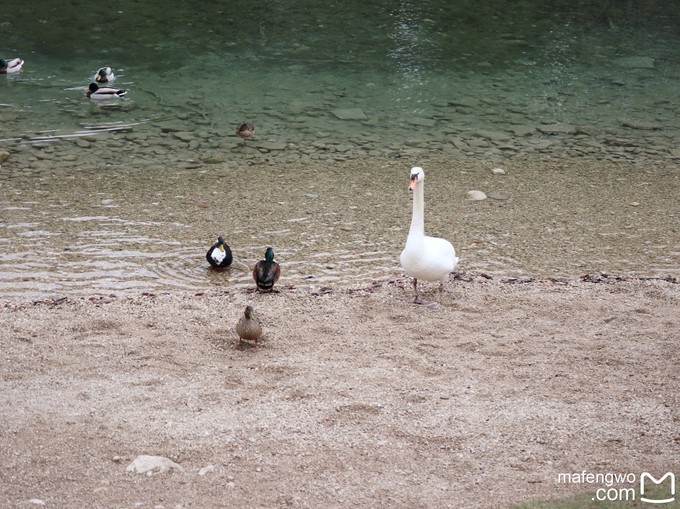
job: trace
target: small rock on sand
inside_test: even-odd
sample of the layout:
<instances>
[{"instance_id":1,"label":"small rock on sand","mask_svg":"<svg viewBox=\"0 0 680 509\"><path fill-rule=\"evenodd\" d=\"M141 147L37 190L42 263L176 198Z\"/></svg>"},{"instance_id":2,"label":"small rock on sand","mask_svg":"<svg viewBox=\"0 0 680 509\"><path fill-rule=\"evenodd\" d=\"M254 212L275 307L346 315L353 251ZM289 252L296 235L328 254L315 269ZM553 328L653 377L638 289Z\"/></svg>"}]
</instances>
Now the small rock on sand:
<instances>
[{"instance_id":1,"label":"small rock on sand","mask_svg":"<svg viewBox=\"0 0 680 509\"><path fill-rule=\"evenodd\" d=\"M367 118L365 114L362 109L358 108L347 108L343 109L335 109L330 112L339 119L344 120L366 120Z\"/></svg>"},{"instance_id":2,"label":"small rock on sand","mask_svg":"<svg viewBox=\"0 0 680 509\"><path fill-rule=\"evenodd\" d=\"M205 476L207 474L215 471L215 466L212 464L211 464L204 467L199 470L198 475L203 476Z\"/></svg>"},{"instance_id":3,"label":"small rock on sand","mask_svg":"<svg viewBox=\"0 0 680 509\"><path fill-rule=\"evenodd\" d=\"M127 466L126 472L145 473L151 476L154 472L161 473L166 473L172 469L184 472L183 467L169 459L161 456L140 455Z\"/></svg>"},{"instance_id":4,"label":"small rock on sand","mask_svg":"<svg viewBox=\"0 0 680 509\"><path fill-rule=\"evenodd\" d=\"M488 197L487 196L484 192L477 190L472 190L467 192L466 199L472 201L479 201L484 200Z\"/></svg>"}]
</instances>

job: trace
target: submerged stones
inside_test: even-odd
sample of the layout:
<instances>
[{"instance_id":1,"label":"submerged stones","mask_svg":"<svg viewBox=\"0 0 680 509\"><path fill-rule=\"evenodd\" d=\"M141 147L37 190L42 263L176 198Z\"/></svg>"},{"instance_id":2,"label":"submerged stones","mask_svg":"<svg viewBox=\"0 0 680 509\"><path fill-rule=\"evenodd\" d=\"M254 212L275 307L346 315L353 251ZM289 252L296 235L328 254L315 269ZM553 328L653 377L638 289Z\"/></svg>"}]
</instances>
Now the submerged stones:
<instances>
[{"instance_id":1,"label":"submerged stones","mask_svg":"<svg viewBox=\"0 0 680 509\"><path fill-rule=\"evenodd\" d=\"M337 118L341 120L367 120L367 117L361 108L340 108L331 110L331 113Z\"/></svg>"},{"instance_id":2,"label":"submerged stones","mask_svg":"<svg viewBox=\"0 0 680 509\"><path fill-rule=\"evenodd\" d=\"M577 131L576 127L570 125L558 124L552 124L548 125L542 125L535 128L541 133L549 135L576 135Z\"/></svg>"},{"instance_id":3,"label":"submerged stones","mask_svg":"<svg viewBox=\"0 0 680 509\"><path fill-rule=\"evenodd\" d=\"M351 94L345 88L331 85L319 86L307 95L301 94L290 104L248 102L237 105L238 118L246 112L259 126L257 134L244 145L225 122L224 114L214 115L210 109L215 104L199 95L190 104L191 111L178 111L171 107L158 107L156 120L119 124L102 119L90 119L86 129L103 128L94 135L73 138L70 133L57 133L62 140L32 136L10 140L0 148L0 162L20 168L110 166L142 167L152 165L186 168L214 165L231 165L244 161L250 165L277 158L285 162L304 162L308 160L328 160L343 161L365 157L418 158L433 154L452 154L472 157L494 165L503 164L509 159L531 155L589 157L611 161L639 161L645 158L678 159L678 131L675 125L675 104L671 99L651 97L652 91L615 118L601 115L614 107L612 78L629 85L647 74L645 70L660 64L650 57L623 57L599 72L603 85L589 94L571 94L569 87L555 79L537 80L537 88L529 93L518 94L527 86L525 73L510 74L496 80L471 74L452 84L429 103L394 105L370 88ZM654 100L653 115L648 110L649 100ZM638 72L623 72L626 68L643 70ZM15 124L11 130L22 132Z\"/></svg>"},{"instance_id":4,"label":"submerged stones","mask_svg":"<svg viewBox=\"0 0 680 509\"><path fill-rule=\"evenodd\" d=\"M655 59L651 57L643 56L631 56L627 57L623 57L614 59L614 63L619 66L625 68L634 68L653 69L655 66Z\"/></svg>"}]
</instances>

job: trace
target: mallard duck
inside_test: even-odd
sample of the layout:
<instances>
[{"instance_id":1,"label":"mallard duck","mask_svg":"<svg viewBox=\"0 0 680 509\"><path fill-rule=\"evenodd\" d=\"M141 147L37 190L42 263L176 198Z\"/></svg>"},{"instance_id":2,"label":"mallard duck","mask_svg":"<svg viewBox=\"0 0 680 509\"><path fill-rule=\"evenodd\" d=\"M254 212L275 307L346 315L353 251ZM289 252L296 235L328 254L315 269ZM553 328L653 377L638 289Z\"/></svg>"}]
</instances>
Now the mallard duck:
<instances>
[{"instance_id":1,"label":"mallard duck","mask_svg":"<svg viewBox=\"0 0 680 509\"><path fill-rule=\"evenodd\" d=\"M254 315L254 310L252 306L248 305L245 309L244 316L241 316L235 328L236 332L239 337L239 345L243 340L254 341L256 347L258 341L262 334L262 328L258 320Z\"/></svg>"},{"instance_id":2,"label":"mallard duck","mask_svg":"<svg viewBox=\"0 0 680 509\"><path fill-rule=\"evenodd\" d=\"M275 260L274 250L270 247L267 247L265 254L265 259L257 262L253 270L253 277L256 283L258 290L264 292L272 292L274 285L280 277L280 266Z\"/></svg>"},{"instance_id":3,"label":"mallard duck","mask_svg":"<svg viewBox=\"0 0 680 509\"><path fill-rule=\"evenodd\" d=\"M19 58L13 58L11 59L0 59L0 74L10 74L17 73L21 72L24 64L23 60Z\"/></svg>"},{"instance_id":4,"label":"mallard duck","mask_svg":"<svg viewBox=\"0 0 680 509\"><path fill-rule=\"evenodd\" d=\"M253 136L255 131L254 125L252 123L244 122L237 126L236 130L236 134L244 140L244 146L245 144L245 140Z\"/></svg>"},{"instance_id":5,"label":"mallard duck","mask_svg":"<svg viewBox=\"0 0 680 509\"><path fill-rule=\"evenodd\" d=\"M115 79L115 75L111 67L102 67L95 73L94 80L99 83L112 83Z\"/></svg>"},{"instance_id":6,"label":"mallard duck","mask_svg":"<svg viewBox=\"0 0 680 509\"><path fill-rule=\"evenodd\" d=\"M425 236L424 231L424 170L419 167L411 168L409 190L414 191L412 219L405 247L401 253L400 260L401 266L408 275L414 278L413 285L415 294L414 303L420 303L417 287L418 278L428 281L440 281L440 293L443 289L443 283L448 280L448 276L454 269L458 261L454 248L450 242L442 238Z\"/></svg>"},{"instance_id":7,"label":"mallard duck","mask_svg":"<svg viewBox=\"0 0 680 509\"><path fill-rule=\"evenodd\" d=\"M233 258L230 247L225 243L223 237L219 236L217 242L206 252L206 258L212 267L217 268L224 268L228 267L232 264Z\"/></svg>"},{"instance_id":8,"label":"mallard duck","mask_svg":"<svg viewBox=\"0 0 680 509\"><path fill-rule=\"evenodd\" d=\"M86 95L89 98L93 100L106 100L118 98L123 97L128 91L109 87L100 87L95 83L91 83L88 88Z\"/></svg>"}]
</instances>

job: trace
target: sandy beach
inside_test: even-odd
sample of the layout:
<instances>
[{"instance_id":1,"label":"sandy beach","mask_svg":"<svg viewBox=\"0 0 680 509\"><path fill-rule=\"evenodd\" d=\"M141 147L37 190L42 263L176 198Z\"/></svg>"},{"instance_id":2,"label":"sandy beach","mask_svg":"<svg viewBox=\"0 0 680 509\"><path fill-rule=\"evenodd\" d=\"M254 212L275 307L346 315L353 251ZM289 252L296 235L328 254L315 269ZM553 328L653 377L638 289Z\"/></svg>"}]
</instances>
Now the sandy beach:
<instances>
[{"instance_id":1,"label":"sandy beach","mask_svg":"<svg viewBox=\"0 0 680 509\"><path fill-rule=\"evenodd\" d=\"M433 285L422 285L428 305L413 305L410 281L399 274L387 281L346 289L283 286L274 294L258 294L246 289L223 292L148 294L130 298L101 294L40 300L8 299L0 307L2 363L0 507L410 507L499 508L530 500L555 498L600 487L557 483L557 475L566 472L678 472L680 464L677 338L680 332L676 315L680 302L677 280L593 275L576 278L533 279L455 272L441 296ZM245 305L252 304L266 332L258 348L238 346L234 326ZM125 472L139 455L163 456L178 465L166 473Z\"/></svg>"}]
</instances>

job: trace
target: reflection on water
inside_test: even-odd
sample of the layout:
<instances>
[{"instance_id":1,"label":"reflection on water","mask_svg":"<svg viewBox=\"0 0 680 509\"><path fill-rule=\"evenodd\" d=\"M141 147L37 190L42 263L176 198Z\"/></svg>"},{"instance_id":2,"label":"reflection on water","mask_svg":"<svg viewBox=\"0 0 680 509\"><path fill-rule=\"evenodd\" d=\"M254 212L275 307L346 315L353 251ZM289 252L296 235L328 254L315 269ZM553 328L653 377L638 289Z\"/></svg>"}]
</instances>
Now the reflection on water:
<instances>
[{"instance_id":1,"label":"reflection on water","mask_svg":"<svg viewBox=\"0 0 680 509\"><path fill-rule=\"evenodd\" d=\"M460 186L504 185L461 172L463 160L475 168L522 167L525 161L571 161L573 167L596 164L622 179L619 168L656 168L649 178L655 191L677 183L670 177L680 161L677 95L680 14L675 2L444 2L263 2L186 2L171 6L158 2L119 1L114 7L76 1L64 6L41 0L32 3L10 1L5 10L15 15L2 21L4 44L1 57L19 55L27 61L22 76L0 76L0 294L58 291L136 291L140 289L199 289L251 285L247 269L273 244L292 284L348 284L387 277L399 269L397 259L411 210L401 182L408 167L436 159L438 172L449 172L439 185L443 205L432 215L433 228L468 242L467 269L553 273L590 265L576 254L565 263L536 259L513 238L472 216L460 218ZM95 104L83 96L95 70L110 64L117 74L116 86L130 90L126 98L111 104ZM244 263L225 273L208 272L203 253L220 233L226 236ZM652 242L618 268L632 270L651 255L650 270L672 266L664 261L674 248ZM513 182L514 199L486 204L515 215L526 183ZM629 221L599 232L600 238L632 233L639 220L622 211ZM243 145L233 130L244 119L255 123L257 135ZM559 210L540 210L556 219L555 229L569 246L577 233L560 224ZM592 189L594 174L576 172L573 189ZM610 253L593 250L593 267L612 266ZM600 195L580 194L573 197L596 211ZM635 208L640 217L662 218L658 208ZM546 187L559 182L562 176L542 181ZM496 216L480 215L493 224Z\"/></svg>"}]
</instances>

